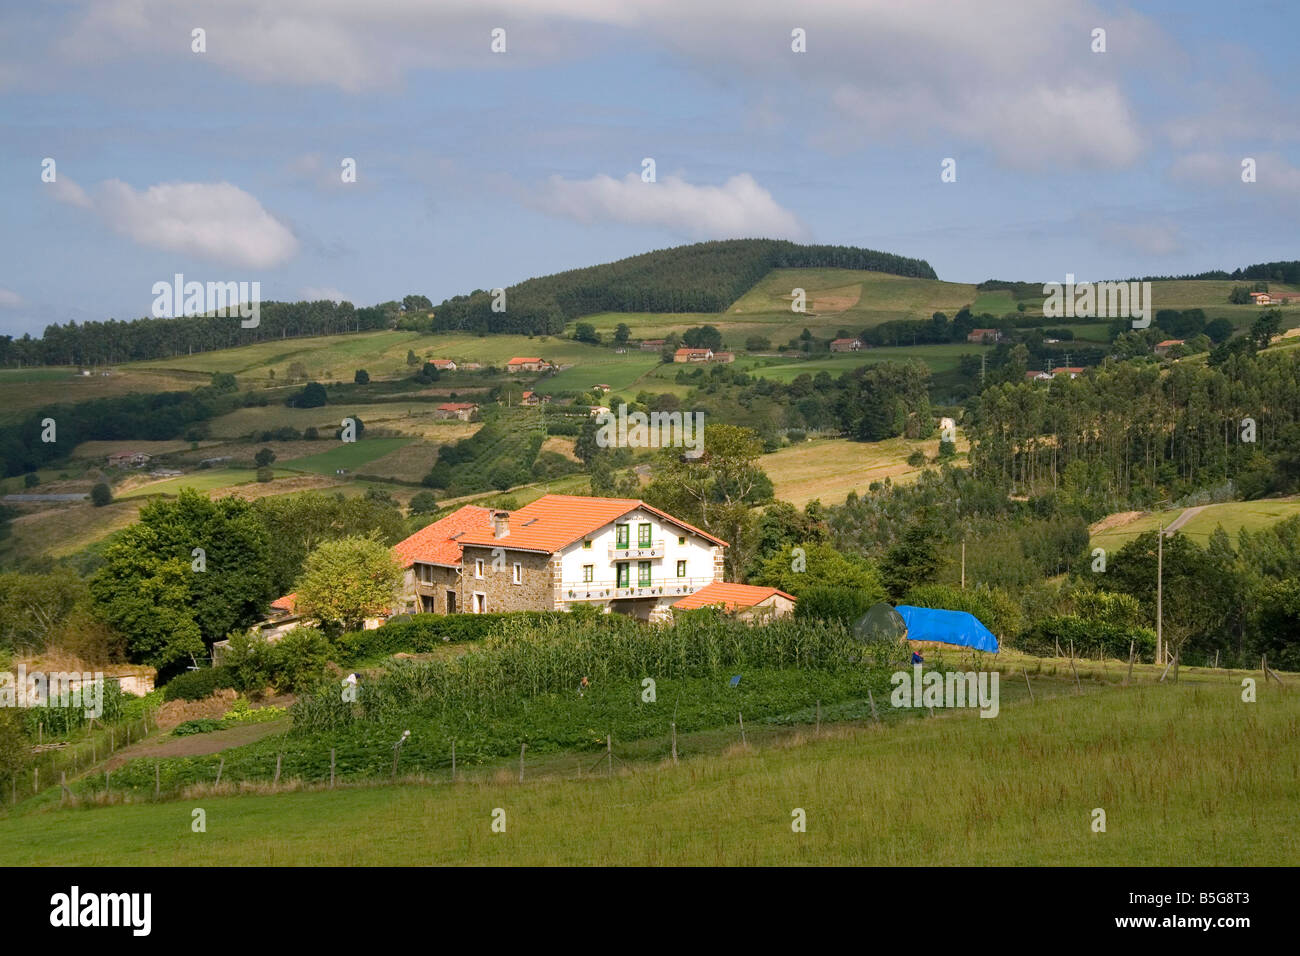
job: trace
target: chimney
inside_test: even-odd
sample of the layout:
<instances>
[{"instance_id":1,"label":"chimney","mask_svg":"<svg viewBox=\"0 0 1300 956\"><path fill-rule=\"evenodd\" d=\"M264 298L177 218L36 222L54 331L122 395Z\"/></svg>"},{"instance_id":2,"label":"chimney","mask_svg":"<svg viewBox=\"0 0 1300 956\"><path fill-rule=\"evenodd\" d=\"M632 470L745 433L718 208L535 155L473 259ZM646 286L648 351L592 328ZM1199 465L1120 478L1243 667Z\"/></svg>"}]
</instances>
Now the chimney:
<instances>
[{"instance_id":1,"label":"chimney","mask_svg":"<svg viewBox=\"0 0 1300 956\"><path fill-rule=\"evenodd\" d=\"M493 510L491 513L491 519L493 524L494 538L502 538L508 536L509 532L508 519L509 521L509 512L504 510Z\"/></svg>"}]
</instances>

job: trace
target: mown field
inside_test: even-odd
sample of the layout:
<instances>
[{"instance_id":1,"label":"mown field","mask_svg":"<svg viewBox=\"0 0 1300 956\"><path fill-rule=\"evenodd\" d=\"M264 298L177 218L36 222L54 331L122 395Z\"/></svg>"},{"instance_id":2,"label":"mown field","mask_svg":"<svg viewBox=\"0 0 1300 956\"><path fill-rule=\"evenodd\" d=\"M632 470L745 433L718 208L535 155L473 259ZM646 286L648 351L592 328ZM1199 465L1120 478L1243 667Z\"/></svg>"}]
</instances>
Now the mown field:
<instances>
[{"instance_id":1,"label":"mown field","mask_svg":"<svg viewBox=\"0 0 1300 956\"><path fill-rule=\"evenodd\" d=\"M1257 531L1285 519L1300 514L1300 501L1295 498L1284 498L1222 503L1204 506L1198 510L1178 529L1178 533L1190 536L1203 547L1217 527L1221 525L1234 542L1241 528ZM1120 524L1105 528L1092 534L1091 546L1115 550L1142 533L1155 530L1162 524L1167 528L1188 509L1172 509L1164 512L1138 514Z\"/></svg>"},{"instance_id":2,"label":"mown field","mask_svg":"<svg viewBox=\"0 0 1300 956\"><path fill-rule=\"evenodd\" d=\"M826 505L842 503L849 492L867 493L870 483L889 477L894 483L910 481L923 469L907 464L907 458L919 449L931 460L937 456L939 442L936 438L920 441L900 438L874 443L855 442L845 439L813 439L786 447L762 457L759 464L773 481L775 497L801 508L816 498ZM959 432L955 464L963 463L970 444Z\"/></svg>"},{"instance_id":3,"label":"mown field","mask_svg":"<svg viewBox=\"0 0 1300 956\"><path fill-rule=\"evenodd\" d=\"M1300 821L1293 809L1300 753L1292 744L1300 727L1300 696L1261 685L1257 704L1242 703L1238 686L1228 683L1143 686L1005 704L996 720L961 712L873 727L869 721L798 732L715 755L622 767L612 778L544 774L535 764L521 785L511 762L492 775L448 785L445 779L386 786L247 795L196 794L178 801L27 813L0 821L0 863L8 865L592 865L1295 865L1300 859ZM207 833L191 832L192 809L206 810ZM490 829L495 808L505 810L506 833ZM806 833L792 832L792 812L806 812ZM1092 831L1095 808L1106 811L1106 832Z\"/></svg>"}]
</instances>

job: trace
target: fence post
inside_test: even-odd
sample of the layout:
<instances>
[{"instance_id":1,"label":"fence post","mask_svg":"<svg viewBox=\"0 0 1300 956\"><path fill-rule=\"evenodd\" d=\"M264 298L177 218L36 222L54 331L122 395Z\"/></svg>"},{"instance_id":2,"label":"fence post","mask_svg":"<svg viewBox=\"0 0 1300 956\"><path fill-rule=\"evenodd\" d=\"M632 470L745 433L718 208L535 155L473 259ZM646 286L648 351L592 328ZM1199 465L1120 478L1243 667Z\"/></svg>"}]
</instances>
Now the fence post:
<instances>
[{"instance_id":1,"label":"fence post","mask_svg":"<svg viewBox=\"0 0 1300 956\"><path fill-rule=\"evenodd\" d=\"M39 793L39 765L34 768L34 781L33 792L34 794Z\"/></svg>"},{"instance_id":2,"label":"fence post","mask_svg":"<svg viewBox=\"0 0 1300 956\"><path fill-rule=\"evenodd\" d=\"M612 778L613 769L612 759L612 735L607 733L607 749L608 773Z\"/></svg>"},{"instance_id":3,"label":"fence post","mask_svg":"<svg viewBox=\"0 0 1300 956\"><path fill-rule=\"evenodd\" d=\"M868 687L868 696L873 720L879 723L880 719L874 703L874 698L871 689Z\"/></svg>"},{"instance_id":4,"label":"fence post","mask_svg":"<svg viewBox=\"0 0 1300 956\"><path fill-rule=\"evenodd\" d=\"M1025 678L1030 698L1031 704L1034 703L1034 697L1026 669L1022 665L1022 673Z\"/></svg>"},{"instance_id":5,"label":"fence post","mask_svg":"<svg viewBox=\"0 0 1300 956\"><path fill-rule=\"evenodd\" d=\"M817 699L816 704L816 732L820 733L821 717L821 710L820 699Z\"/></svg>"},{"instance_id":6,"label":"fence post","mask_svg":"<svg viewBox=\"0 0 1300 956\"><path fill-rule=\"evenodd\" d=\"M155 763L155 798L158 798L160 794L160 761L156 760Z\"/></svg>"},{"instance_id":7,"label":"fence post","mask_svg":"<svg viewBox=\"0 0 1300 956\"><path fill-rule=\"evenodd\" d=\"M677 742L675 720L671 724L671 751L672 759L674 764L678 763Z\"/></svg>"},{"instance_id":8,"label":"fence post","mask_svg":"<svg viewBox=\"0 0 1300 956\"><path fill-rule=\"evenodd\" d=\"M746 741L743 723L743 713L738 712L740 730L742 745L746 745Z\"/></svg>"},{"instance_id":9,"label":"fence post","mask_svg":"<svg viewBox=\"0 0 1300 956\"><path fill-rule=\"evenodd\" d=\"M224 768L224 755L220 759L219 765L214 786L219 786Z\"/></svg>"},{"instance_id":10,"label":"fence post","mask_svg":"<svg viewBox=\"0 0 1300 956\"><path fill-rule=\"evenodd\" d=\"M522 785L524 781L524 757L527 745L524 741L521 745L519 771L519 781Z\"/></svg>"},{"instance_id":11,"label":"fence post","mask_svg":"<svg viewBox=\"0 0 1300 956\"><path fill-rule=\"evenodd\" d=\"M273 786L277 785L281 775L282 752L277 753L277 757L275 773L273 781Z\"/></svg>"},{"instance_id":12,"label":"fence post","mask_svg":"<svg viewBox=\"0 0 1300 956\"><path fill-rule=\"evenodd\" d=\"M331 761L330 768L330 781L329 785L332 790L335 784L335 764L336 752L335 748L331 747L330 752Z\"/></svg>"},{"instance_id":13,"label":"fence post","mask_svg":"<svg viewBox=\"0 0 1300 956\"><path fill-rule=\"evenodd\" d=\"M1135 640L1131 640L1127 675L1124 682L1124 686L1130 686L1131 678L1135 656Z\"/></svg>"},{"instance_id":14,"label":"fence post","mask_svg":"<svg viewBox=\"0 0 1300 956\"><path fill-rule=\"evenodd\" d=\"M451 744L451 780L454 784L456 777L456 743L453 737Z\"/></svg>"}]
</instances>

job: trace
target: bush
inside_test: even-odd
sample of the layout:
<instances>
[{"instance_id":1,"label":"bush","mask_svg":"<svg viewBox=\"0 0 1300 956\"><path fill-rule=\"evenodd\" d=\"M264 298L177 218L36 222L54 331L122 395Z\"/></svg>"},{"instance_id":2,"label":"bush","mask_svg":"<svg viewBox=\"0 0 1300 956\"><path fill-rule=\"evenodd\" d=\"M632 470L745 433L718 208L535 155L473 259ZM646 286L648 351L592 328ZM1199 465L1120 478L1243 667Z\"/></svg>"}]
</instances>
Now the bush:
<instances>
[{"instance_id":1,"label":"bush","mask_svg":"<svg viewBox=\"0 0 1300 956\"><path fill-rule=\"evenodd\" d=\"M97 507L102 507L112 502L112 495L111 490L108 484L104 482L99 482L92 487L91 494L91 500L93 505Z\"/></svg>"},{"instance_id":2,"label":"bush","mask_svg":"<svg viewBox=\"0 0 1300 956\"><path fill-rule=\"evenodd\" d=\"M40 480L38 474L34 472L30 472L24 476L24 487L31 488L38 486Z\"/></svg>"},{"instance_id":3,"label":"bush","mask_svg":"<svg viewBox=\"0 0 1300 956\"><path fill-rule=\"evenodd\" d=\"M1134 642L1137 658L1154 657L1155 633L1146 627L1131 627L1096 619L1084 618L1074 615L1064 615L1041 620L1016 642L1018 647L1030 653L1043 654L1056 654L1058 645L1063 653L1068 653L1071 643L1077 656L1090 656L1102 652L1113 658L1128 659L1130 642Z\"/></svg>"},{"instance_id":4,"label":"bush","mask_svg":"<svg viewBox=\"0 0 1300 956\"><path fill-rule=\"evenodd\" d=\"M268 467L259 467L256 471L256 480L261 483L267 483L273 481L273 470Z\"/></svg>"},{"instance_id":5,"label":"bush","mask_svg":"<svg viewBox=\"0 0 1300 956\"><path fill-rule=\"evenodd\" d=\"M354 384L364 385L369 384L370 378L367 371L363 369L358 369L354 375Z\"/></svg>"},{"instance_id":6,"label":"bush","mask_svg":"<svg viewBox=\"0 0 1300 956\"><path fill-rule=\"evenodd\" d=\"M172 731L173 736L186 736L215 731L223 728L222 721L211 718L200 718L186 721L176 726Z\"/></svg>"},{"instance_id":7,"label":"bush","mask_svg":"<svg viewBox=\"0 0 1300 956\"><path fill-rule=\"evenodd\" d=\"M806 590L800 596L795 608L795 617L799 620L839 621L849 628L877 602L872 595L855 588L833 587L814 587Z\"/></svg>"},{"instance_id":8,"label":"bush","mask_svg":"<svg viewBox=\"0 0 1300 956\"><path fill-rule=\"evenodd\" d=\"M220 689L231 689L235 688L234 675L227 666L219 666L200 669L183 673L169 681L163 688L163 700L168 701L180 699L190 701L204 700Z\"/></svg>"},{"instance_id":9,"label":"bush","mask_svg":"<svg viewBox=\"0 0 1300 956\"><path fill-rule=\"evenodd\" d=\"M520 621L526 624L536 624L558 612L534 612L530 611L490 614L457 614L453 615L419 614L396 618L376 629L343 634L338 641L339 651L338 662L349 664L401 652L412 653L428 653L444 643L482 639L504 622Z\"/></svg>"},{"instance_id":10,"label":"bush","mask_svg":"<svg viewBox=\"0 0 1300 956\"><path fill-rule=\"evenodd\" d=\"M297 691L320 680L336 648L320 629L297 627L273 643L252 631L232 635L226 658L236 688L245 692L254 691L270 686L279 691Z\"/></svg>"}]
</instances>

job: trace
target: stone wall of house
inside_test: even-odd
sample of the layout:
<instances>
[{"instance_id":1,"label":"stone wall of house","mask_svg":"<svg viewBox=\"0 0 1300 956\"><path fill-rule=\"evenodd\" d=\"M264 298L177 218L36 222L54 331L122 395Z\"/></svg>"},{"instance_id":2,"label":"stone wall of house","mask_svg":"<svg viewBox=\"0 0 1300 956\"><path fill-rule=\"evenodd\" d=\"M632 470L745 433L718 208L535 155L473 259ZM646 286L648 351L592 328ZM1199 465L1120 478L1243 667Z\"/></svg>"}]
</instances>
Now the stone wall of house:
<instances>
[{"instance_id":1,"label":"stone wall of house","mask_svg":"<svg viewBox=\"0 0 1300 956\"><path fill-rule=\"evenodd\" d=\"M447 592L451 589L456 595L456 611L464 610L460 595L460 575L456 569L437 565L424 565L424 575L428 580L422 578L419 567L414 565L409 575L408 593L404 596L415 613L434 613L445 614L450 612L447 600Z\"/></svg>"},{"instance_id":2,"label":"stone wall of house","mask_svg":"<svg viewBox=\"0 0 1300 956\"><path fill-rule=\"evenodd\" d=\"M556 608L557 579L552 555L510 550L504 543L500 546L504 556L497 559L497 570L494 570L494 547L468 545L464 547L462 561L464 570L461 576L461 611L474 611L473 595L477 592L485 594L489 613L531 610L548 611ZM521 583L513 584L513 567L515 563L521 564ZM483 578L475 577L476 563L480 558L484 562Z\"/></svg>"}]
</instances>

